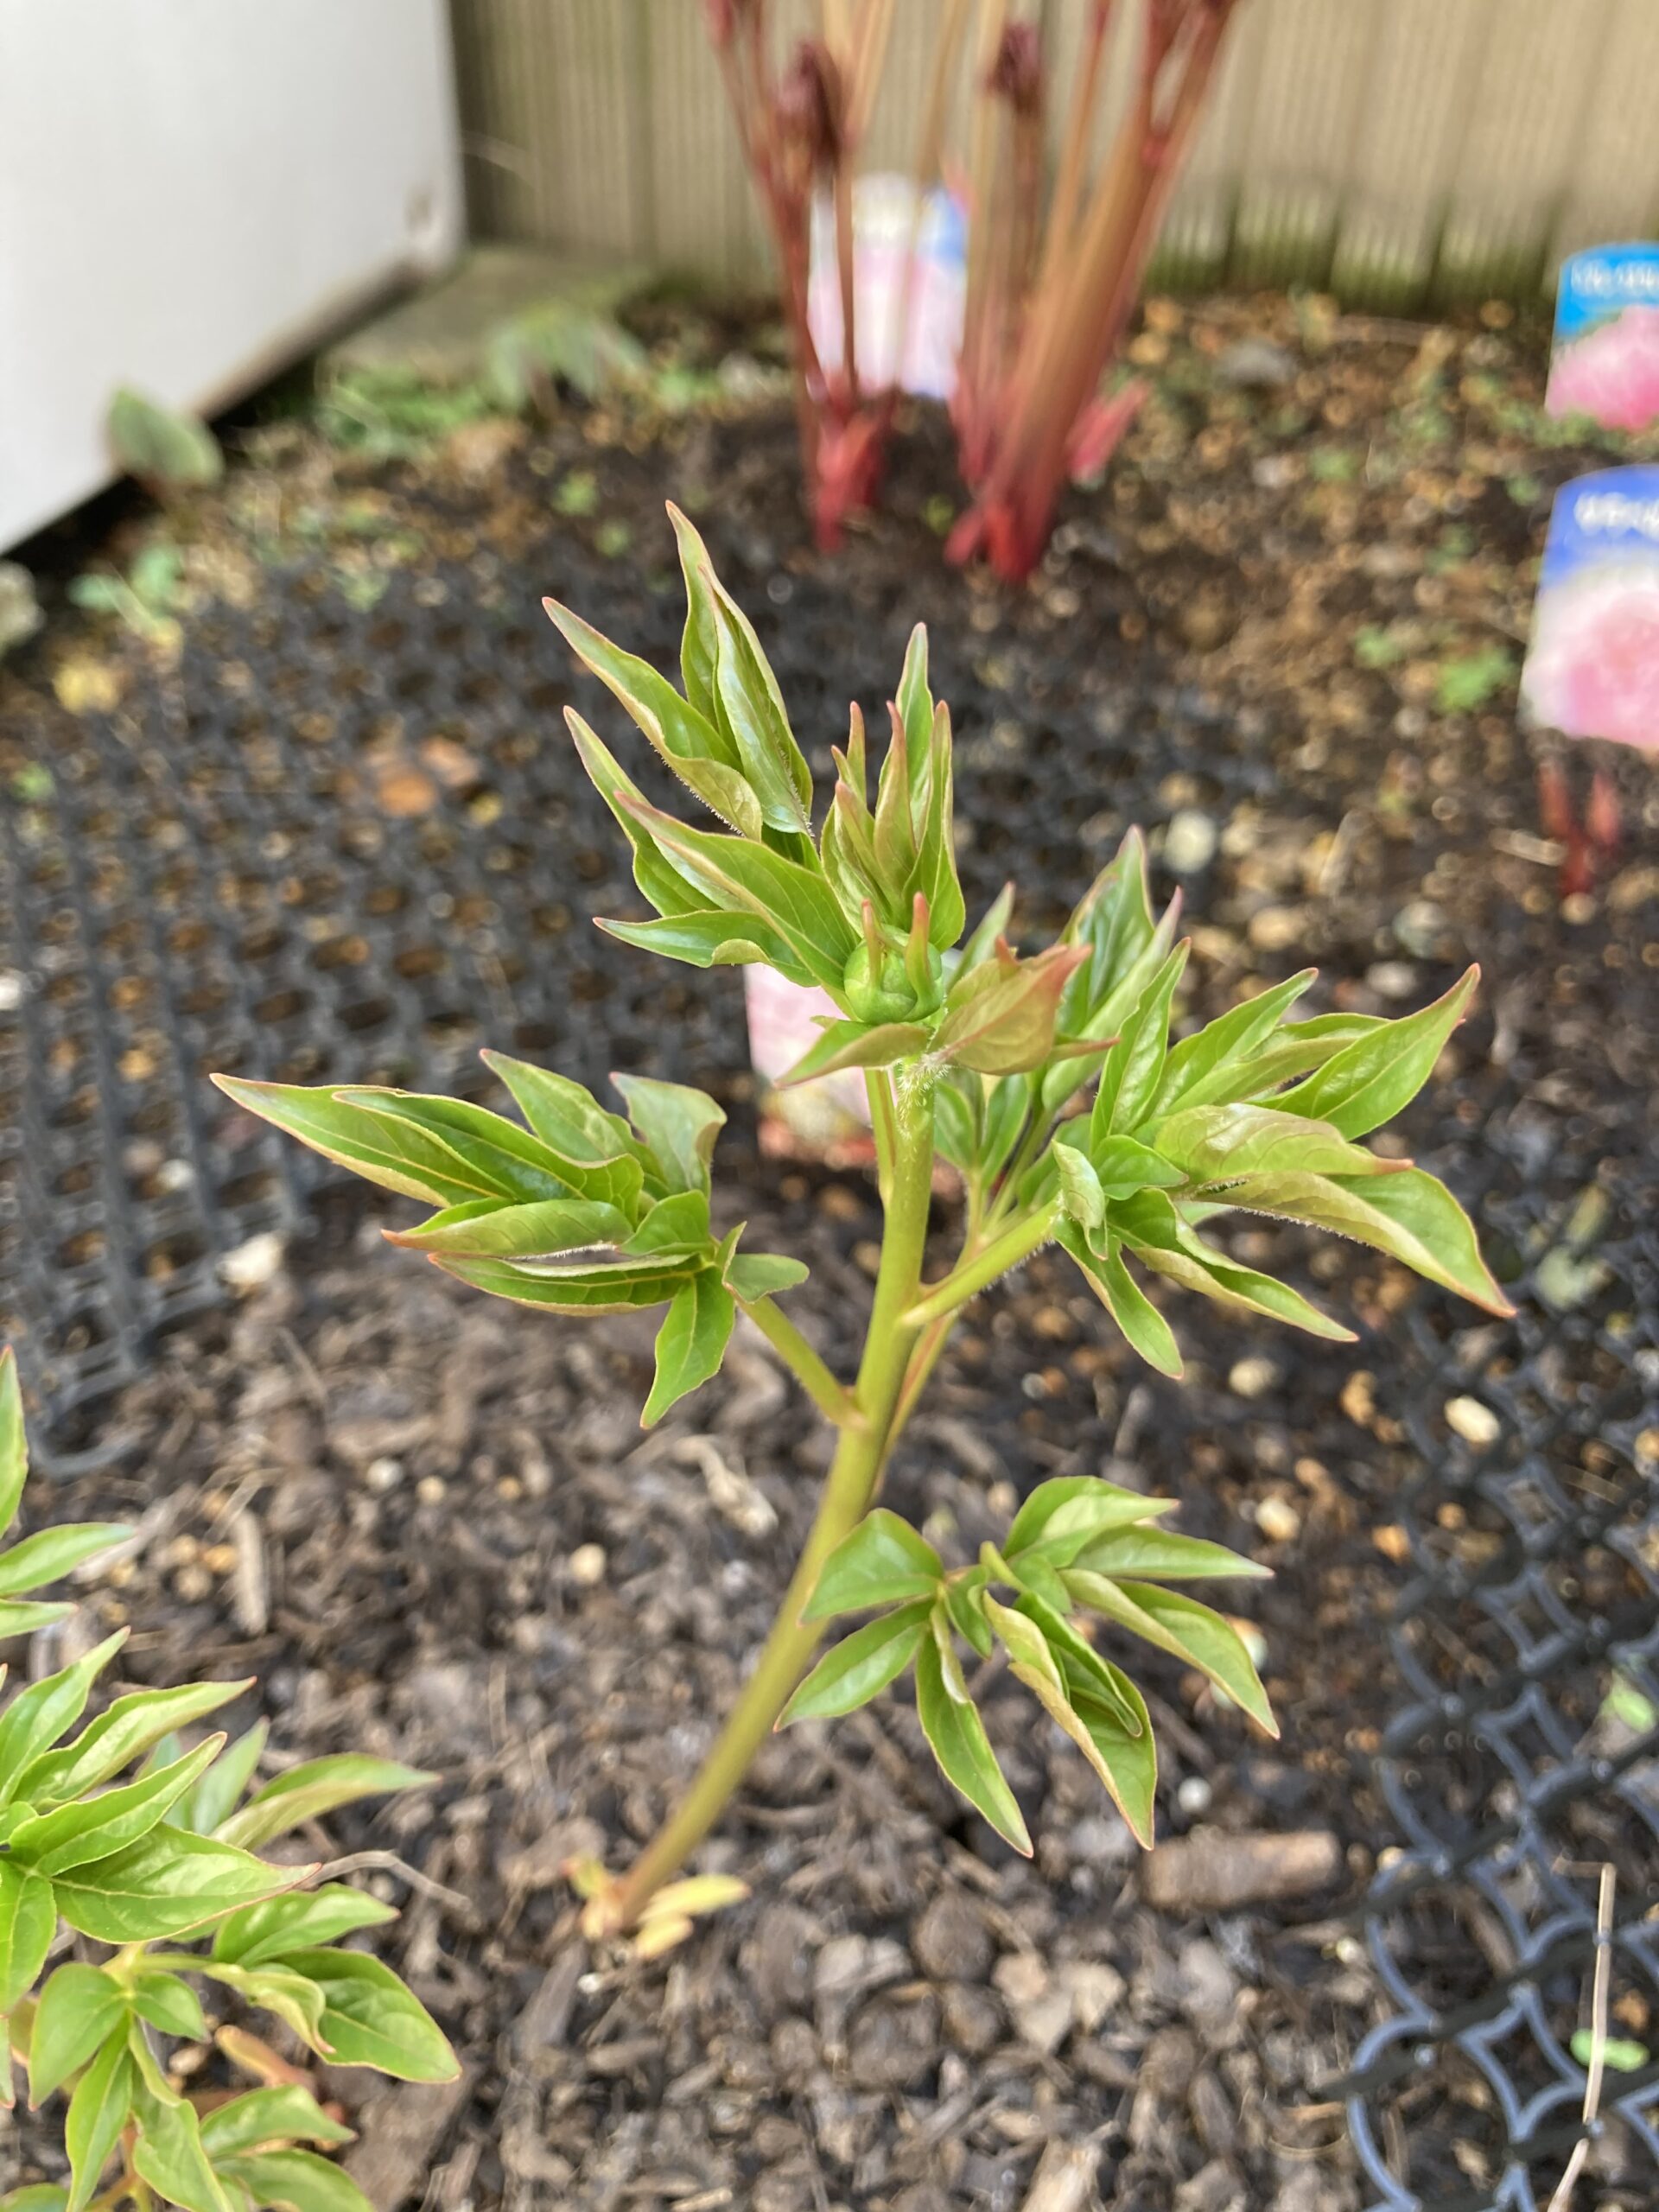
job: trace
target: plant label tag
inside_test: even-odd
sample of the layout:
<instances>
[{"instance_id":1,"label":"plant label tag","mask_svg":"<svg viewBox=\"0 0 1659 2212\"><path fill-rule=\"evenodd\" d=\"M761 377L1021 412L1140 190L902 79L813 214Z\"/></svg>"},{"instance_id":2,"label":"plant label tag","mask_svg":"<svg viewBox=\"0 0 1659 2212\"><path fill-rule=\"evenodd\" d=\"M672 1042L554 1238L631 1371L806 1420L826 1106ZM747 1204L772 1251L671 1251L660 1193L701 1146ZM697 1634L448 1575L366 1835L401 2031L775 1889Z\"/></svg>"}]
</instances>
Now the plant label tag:
<instances>
[{"instance_id":1,"label":"plant label tag","mask_svg":"<svg viewBox=\"0 0 1659 2212\"><path fill-rule=\"evenodd\" d=\"M1572 256L1562 264L1558 284L1555 327L1545 408L1553 417L1586 416L1605 428L1637 433L1659 421L1659 245L1635 244L1594 248Z\"/></svg>"},{"instance_id":2,"label":"plant label tag","mask_svg":"<svg viewBox=\"0 0 1659 2212\"><path fill-rule=\"evenodd\" d=\"M1554 503L1521 691L1522 713L1532 724L1570 736L1607 739L1659 751L1659 467L1632 467L1595 473L1563 486Z\"/></svg>"},{"instance_id":3,"label":"plant label tag","mask_svg":"<svg viewBox=\"0 0 1659 2212\"><path fill-rule=\"evenodd\" d=\"M896 382L904 391L944 401L954 391L963 330L966 283L966 232L963 211L950 193L936 188L918 198L912 182L900 175L878 174L859 176L853 188L853 280L855 355L859 381L866 391L879 391ZM840 368L843 355L841 288L834 208L827 194L814 203L811 227L808 317L815 347L827 373Z\"/></svg>"}]
</instances>

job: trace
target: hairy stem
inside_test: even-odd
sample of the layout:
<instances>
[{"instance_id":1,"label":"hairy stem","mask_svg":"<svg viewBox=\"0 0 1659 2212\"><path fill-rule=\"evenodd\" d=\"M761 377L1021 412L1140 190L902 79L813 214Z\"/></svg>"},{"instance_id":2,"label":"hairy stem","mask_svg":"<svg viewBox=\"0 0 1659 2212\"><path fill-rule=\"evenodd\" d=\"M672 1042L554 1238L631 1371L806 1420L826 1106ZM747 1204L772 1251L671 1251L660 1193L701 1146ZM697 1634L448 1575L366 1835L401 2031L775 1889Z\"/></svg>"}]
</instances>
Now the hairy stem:
<instances>
[{"instance_id":1,"label":"hairy stem","mask_svg":"<svg viewBox=\"0 0 1659 2212\"><path fill-rule=\"evenodd\" d=\"M840 1428L839 1440L810 1532L774 1622L744 1690L683 1799L624 1877L592 1901L583 1922L591 1935L627 1928L716 1822L814 1656L824 1628L800 1618L825 1560L863 1516L878 1487L899 1426L896 1418L918 1331L907 1319L920 1282L933 1166L931 1082L918 1071L891 1084L891 1147L884 1240L865 1345L852 1398L855 1412Z\"/></svg>"},{"instance_id":2,"label":"hairy stem","mask_svg":"<svg viewBox=\"0 0 1659 2212\"><path fill-rule=\"evenodd\" d=\"M743 1311L768 1341L824 1416L838 1426L847 1426L859 1414L855 1397L837 1379L794 1323L779 1309L771 1297L741 1302Z\"/></svg>"},{"instance_id":3,"label":"hairy stem","mask_svg":"<svg viewBox=\"0 0 1659 2212\"><path fill-rule=\"evenodd\" d=\"M908 1326L918 1329L946 1319L959 1306L1039 1249L1052 1236L1059 1209L1052 1201L1014 1224L937 1284L904 1317Z\"/></svg>"}]
</instances>

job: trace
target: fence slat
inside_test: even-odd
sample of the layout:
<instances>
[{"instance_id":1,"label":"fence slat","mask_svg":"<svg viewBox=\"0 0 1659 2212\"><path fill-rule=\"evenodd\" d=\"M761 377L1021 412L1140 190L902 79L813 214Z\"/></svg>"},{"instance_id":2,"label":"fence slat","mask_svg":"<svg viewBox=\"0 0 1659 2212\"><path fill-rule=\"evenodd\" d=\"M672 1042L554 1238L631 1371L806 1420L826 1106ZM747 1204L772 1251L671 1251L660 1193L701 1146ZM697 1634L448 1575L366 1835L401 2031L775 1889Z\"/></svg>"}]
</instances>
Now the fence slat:
<instances>
[{"instance_id":1,"label":"fence slat","mask_svg":"<svg viewBox=\"0 0 1659 2212\"><path fill-rule=\"evenodd\" d=\"M1158 283L1331 282L1346 296L1396 307L1436 293L1531 292L1566 252L1598 239L1654 234L1659 210L1659 0L1241 0L1206 116L1167 219L1152 274ZM770 280L766 232L743 167L696 0L453 0L473 217L480 233L569 244L745 286ZM909 170L944 0L897 0L889 58L866 150L872 164ZM1045 29L1053 142L1058 137L1092 0L1024 0ZM1094 145L1103 150L1130 93L1141 9L1120 0ZM817 0L775 0L778 62L817 22ZM953 98L957 117L966 112L969 35Z\"/></svg>"}]
</instances>

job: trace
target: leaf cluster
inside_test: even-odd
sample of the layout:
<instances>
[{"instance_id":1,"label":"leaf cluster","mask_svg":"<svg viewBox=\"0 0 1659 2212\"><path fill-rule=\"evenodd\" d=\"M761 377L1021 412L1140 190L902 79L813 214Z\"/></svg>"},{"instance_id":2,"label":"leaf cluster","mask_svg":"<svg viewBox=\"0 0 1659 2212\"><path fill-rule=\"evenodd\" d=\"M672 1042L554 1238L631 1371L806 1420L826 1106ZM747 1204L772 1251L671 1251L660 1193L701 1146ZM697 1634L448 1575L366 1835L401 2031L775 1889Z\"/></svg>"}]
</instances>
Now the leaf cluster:
<instances>
[{"instance_id":1,"label":"leaf cluster","mask_svg":"<svg viewBox=\"0 0 1659 2212\"><path fill-rule=\"evenodd\" d=\"M285 2079L211 2105L186 2096L154 2039L204 2044L212 2033L194 1984L203 1980L272 2015L318 2057L421 2082L448 2078L455 2062L435 2022L389 1967L338 1939L396 1916L390 1907L343 1884L306 1889L315 1867L270 1864L258 1849L348 1802L433 1779L389 1761L352 1754L316 1759L258 1780L264 1725L232 1740L214 1733L187 1749L183 1732L245 1692L245 1681L126 1692L81 1726L95 1683L126 1640L124 1630L12 1695L0 1709L0 2025L6 2037L6 2102L14 2060L27 2068L31 2102L65 2092L68 2184L31 2186L3 2200L16 2212L66 2212L160 2200L193 2212L244 2212L264 2204L306 2212L367 2212L367 2199L320 2150L350 2139L301 2084ZM130 1533L101 1522L48 1528L0 1553L0 1635L13 1636L54 1622L72 1608L22 1599ZM0 1351L0 1529L16 1516L28 1463L15 1359Z\"/></svg>"}]
</instances>

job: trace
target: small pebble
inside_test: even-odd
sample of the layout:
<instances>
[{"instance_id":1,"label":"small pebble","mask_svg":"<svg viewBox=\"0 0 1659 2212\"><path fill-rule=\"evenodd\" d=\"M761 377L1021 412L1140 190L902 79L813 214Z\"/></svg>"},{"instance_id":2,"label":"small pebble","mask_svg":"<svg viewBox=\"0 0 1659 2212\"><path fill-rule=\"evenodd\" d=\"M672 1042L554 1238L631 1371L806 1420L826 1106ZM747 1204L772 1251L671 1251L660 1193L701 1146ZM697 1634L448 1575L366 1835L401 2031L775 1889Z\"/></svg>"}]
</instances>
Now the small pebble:
<instances>
[{"instance_id":1,"label":"small pebble","mask_svg":"<svg viewBox=\"0 0 1659 2212\"><path fill-rule=\"evenodd\" d=\"M579 1546L569 1556L567 1565L570 1579L580 1587L589 1588L596 1586L604 1579L607 1562L607 1553L602 1546L590 1542Z\"/></svg>"},{"instance_id":2,"label":"small pebble","mask_svg":"<svg viewBox=\"0 0 1659 2212\"><path fill-rule=\"evenodd\" d=\"M1471 1396L1462 1395L1447 1402L1444 1410L1447 1424L1463 1440L1478 1448L1488 1447L1497 1441L1501 1433L1501 1424L1496 1414L1483 1402Z\"/></svg>"},{"instance_id":3,"label":"small pebble","mask_svg":"<svg viewBox=\"0 0 1659 2212\"><path fill-rule=\"evenodd\" d=\"M1418 988L1417 969L1409 963L1385 961L1374 963L1367 969L1364 980L1368 987L1378 995L1385 999L1401 1001L1412 996Z\"/></svg>"},{"instance_id":4,"label":"small pebble","mask_svg":"<svg viewBox=\"0 0 1659 2212\"><path fill-rule=\"evenodd\" d=\"M1266 1357L1255 1356L1239 1359L1230 1369L1228 1379L1229 1388L1235 1395L1251 1400L1262 1396L1272 1388L1277 1378L1278 1371L1274 1362Z\"/></svg>"},{"instance_id":5,"label":"small pebble","mask_svg":"<svg viewBox=\"0 0 1659 2212\"><path fill-rule=\"evenodd\" d=\"M1194 809L1182 809L1171 817L1165 836L1162 856L1165 866L1175 874L1196 874L1206 867L1214 855L1219 836L1215 823L1207 816Z\"/></svg>"},{"instance_id":6,"label":"small pebble","mask_svg":"<svg viewBox=\"0 0 1659 2212\"><path fill-rule=\"evenodd\" d=\"M180 1599L188 1604L200 1602L212 1592L213 1578L201 1564L191 1564L179 1568L174 1579L174 1586Z\"/></svg>"},{"instance_id":7,"label":"small pebble","mask_svg":"<svg viewBox=\"0 0 1659 2212\"><path fill-rule=\"evenodd\" d=\"M396 1487L402 1481L404 1471L401 1462L395 1458L382 1456L372 1459L365 1468L364 1478L366 1484L374 1493L383 1494Z\"/></svg>"},{"instance_id":8,"label":"small pebble","mask_svg":"<svg viewBox=\"0 0 1659 2212\"><path fill-rule=\"evenodd\" d=\"M429 1476L422 1479L416 1485L416 1497L421 1504L432 1505L441 1503L446 1495L447 1485L440 1477Z\"/></svg>"},{"instance_id":9,"label":"small pebble","mask_svg":"<svg viewBox=\"0 0 1659 2212\"><path fill-rule=\"evenodd\" d=\"M1255 1516L1257 1526L1270 1542L1290 1543L1300 1535L1301 1527L1300 1516L1289 1501L1277 1497L1268 1497L1257 1505Z\"/></svg>"},{"instance_id":10,"label":"small pebble","mask_svg":"<svg viewBox=\"0 0 1659 2212\"><path fill-rule=\"evenodd\" d=\"M241 1293L251 1292L269 1283L281 1269L283 1259L283 1241L276 1232L269 1231L259 1233L224 1255L218 1264L220 1277L231 1289Z\"/></svg>"},{"instance_id":11,"label":"small pebble","mask_svg":"<svg viewBox=\"0 0 1659 2212\"><path fill-rule=\"evenodd\" d=\"M1213 1794L1211 1783L1202 1776L1193 1775L1184 1777L1176 1792L1178 1807L1189 1818L1201 1818L1211 1808Z\"/></svg>"}]
</instances>

